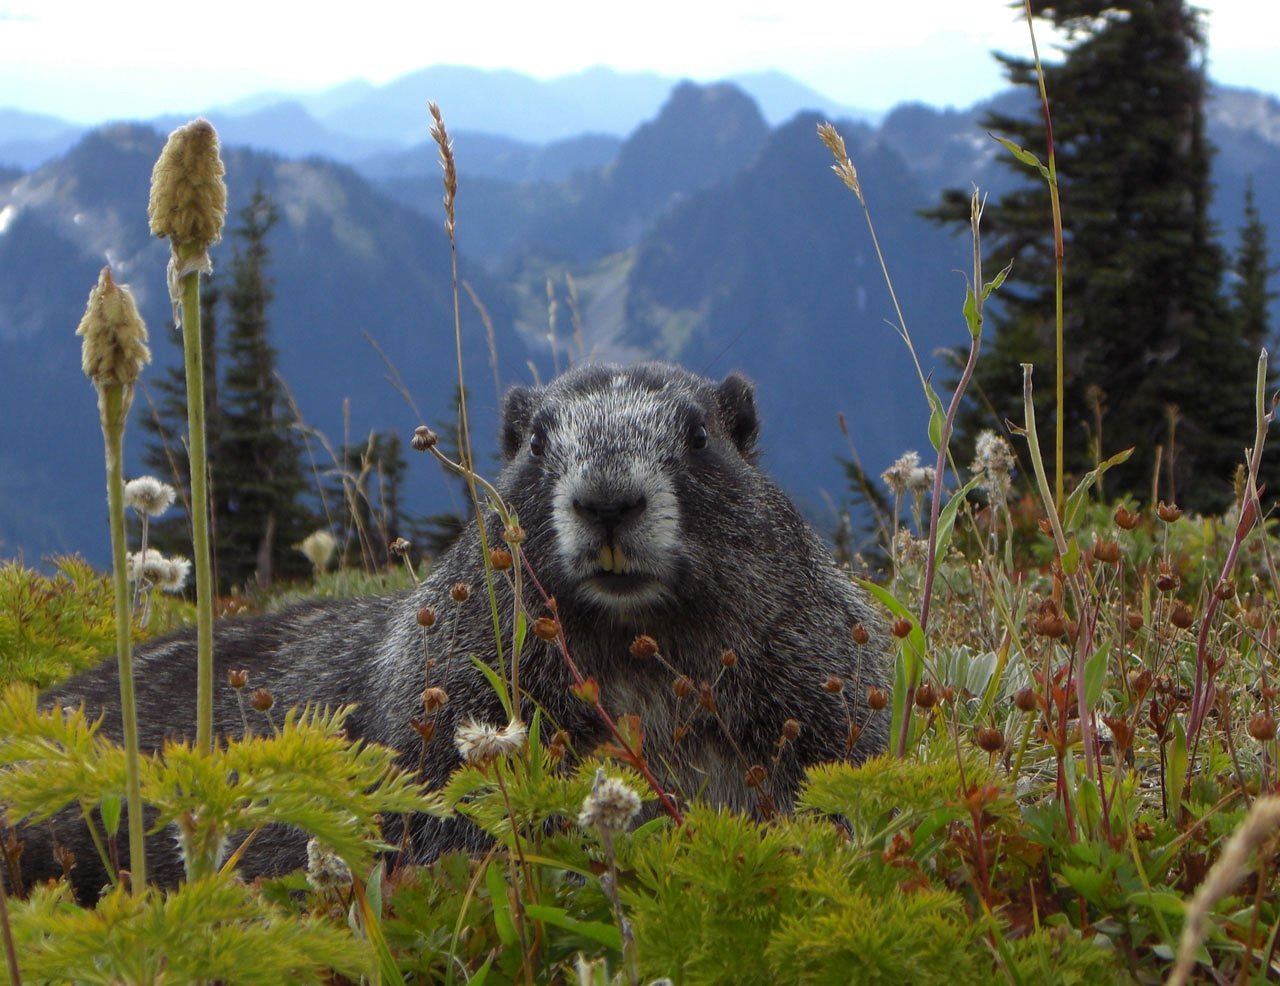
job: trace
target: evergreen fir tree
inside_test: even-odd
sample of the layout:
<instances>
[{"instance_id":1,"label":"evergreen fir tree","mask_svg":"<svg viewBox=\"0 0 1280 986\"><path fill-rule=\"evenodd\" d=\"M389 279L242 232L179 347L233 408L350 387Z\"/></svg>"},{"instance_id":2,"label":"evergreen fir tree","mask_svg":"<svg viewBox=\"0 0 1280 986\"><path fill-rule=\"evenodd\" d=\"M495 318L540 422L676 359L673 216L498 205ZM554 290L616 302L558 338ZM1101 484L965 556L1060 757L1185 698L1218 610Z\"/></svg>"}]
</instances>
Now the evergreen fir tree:
<instances>
[{"instance_id":1,"label":"evergreen fir tree","mask_svg":"<svg viewBox=\"0 0 1280 986\"><path fill-rule=\"evenodd\" d=\"M1266 230L1256 206L1252 176L1246 184L1244 199L1244 222L1239 235L1239 244L1234 257L1233 312L1240 334L1253 352L1270 347L1270 329L1269 304L1277 295L1269 286L1270 278L1278 269L1270 264Z\"/></svg>"},{"instance_id":2,"label":"evergreen fir tree","mask_svg":"<svg viewBox=\"0 0 1280 986\"><path fill-rule=\"evenodd\" d=\"M224 350L225 369L220 396L219 428L212 443L217 510L215 541L223 586L268 585L276 578L304 576L309 572L309 562L294 548L314 527L314 519L304 502L306 488L299 444L289 426L281 387L275 373L277 354L270 342L267 312L273 292L266 270L270 258L266 238L278 218L274 205L259 187L248 206L239 213L240 226L232 232L238 241L231 265L231 283L227 296L231 323Z\"/></svg>"},{"instance_id":3,"label":"evergreen fir tree","mask_svg":"<svg viewBox=\"0 0 1280 986\"><path fill-rule=\"evenodd\" d=\"M1070 41L1062 64L1045 66L1065 232L1065 397L1067 470L1078 474L1094 465L1094 456L1134 446L1131 462L1111 474L1109 490L1150 498L1157 461L1162 461L1157 494L1196 509L1220 509L1232 496L1231 476L1252 431L1252 384L1256 352L1251 351L1221 292L1226 262L1208 219L1210 149L1205 136L1203 42L1198 15L1180 0L1032 0L1033 13L1064 29ZM1052 442L1054 359L1054 262L1049 194L1045 183L1014 162L1029 182L987 207L984 242L991 270L1016 261L989 324L984 357L979 363L975 391L993 406L997 420L973 401L960 422L969 439L981 428L1023 419L1021 362L1034 362L1038 421L1042 440ZM1041 115L996 115L984 120L985 128L1045 157L1046 131ZM1039 97L1034 64L999 55L1010 81ZM951 191L935 216L968 225L968 195Z\"/></svg>"}]
</instances>

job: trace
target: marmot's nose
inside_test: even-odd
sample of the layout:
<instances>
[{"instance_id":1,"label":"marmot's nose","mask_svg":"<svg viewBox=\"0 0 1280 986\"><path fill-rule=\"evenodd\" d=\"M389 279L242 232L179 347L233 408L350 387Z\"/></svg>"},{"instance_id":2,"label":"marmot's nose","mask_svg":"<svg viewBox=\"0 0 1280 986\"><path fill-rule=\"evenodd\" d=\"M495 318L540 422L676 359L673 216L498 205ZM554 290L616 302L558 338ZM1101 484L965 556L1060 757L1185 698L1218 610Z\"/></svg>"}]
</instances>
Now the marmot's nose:
<instances>
[{"instance_id":1,"label":"marmot's nose","mask_svg":"<svg viewBox=\"0 0 1280 986\"><path fill-rule=\"evenodd\" d=\"M619 528L639 517L646 510L647 502L643 494L633 497L602 499L587 499L574 498L573 505L575 512L584 520L599 527L606 536L610 536Z\"/></svg>"}]
</instances>

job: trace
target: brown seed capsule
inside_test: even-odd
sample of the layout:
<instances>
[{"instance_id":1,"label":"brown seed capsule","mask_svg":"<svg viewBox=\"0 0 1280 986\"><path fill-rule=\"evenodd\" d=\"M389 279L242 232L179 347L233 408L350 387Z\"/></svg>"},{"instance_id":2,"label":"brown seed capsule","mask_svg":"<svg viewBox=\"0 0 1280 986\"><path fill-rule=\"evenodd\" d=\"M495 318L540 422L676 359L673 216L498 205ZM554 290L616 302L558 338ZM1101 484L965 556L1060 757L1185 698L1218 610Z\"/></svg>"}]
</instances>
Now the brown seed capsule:
<instances>
[{"instance_id":1,"label":"brown seed capsule","mask_svg":"<svg viewBox=\"0 0 1280 986\"><path fill-rule=\"evenodd\" d=\"M919 708L927 710L936 705L938 699L937 692L932 684L925 682L918 686L915 693L915 703Z\"/></svg>"},{"instance_id":2,"label":"brown seed capsule","mask_svg":"<svg viewBox=\"0 0 1280 986\"><path fill-rule=\"evenodd\" d=\"M1054 638L1060 637L1065 633L1067 628L1065 620L1052 599L1046 599L1040 604L1037 614L1033 617L1032 624L1034 632L1042 636Z\"/></svg>"},{"instance_id":3,"label":"brown seed capsule","mask_svg":"<svg viewBox=\"0 0 1280 986\"><path fill-rule=\"evenodd\" d=\"M1180 578L1175 574L1171 572L1162 572L1157 575L1156 586L1159 591L1166 592L1175 592L1180 586Z\"/></svg>"},{"instance_id":4,"label":"brown seed capsule","mask_svg":"<svg viewBox=\"0 0 1280 986\"><path fill-rule=\"evenodd\" d=\"M490 563L493 569L499 571L505 571L511 569L513 562L512 552L500 547L490 549L489 555Z\"/></svg>"},{"instance_id":5,"label":"brown seed capsule","mask_svg":"<svg viewBox=\"0 0 1280 986\"><path fill-rule=\"evenodd\" d=\"M527 536L525 530L519 524L514 524L505 528L503 534L503 538L506 543L510 545L518 545L525 541Z\"/></svg>"},{"instance_id":6,"label":"brown seed capsule","mask_svg":"<svg viewBox=\"0 0 1280 986\"><path fill-rule=\"evenodd\" d=\"M757 787L767 779L767 772L762 765L757 764L749 767L745 773L744 778L745 785L749 788L753 788Z\"/></svg>"},{"instance_id":7,"label":"brown seed capsule","mask_svg":"<svg viewBox=\"0 0 1280 986\"><path fill-rule=\"evenodd\" d=\"M1140 842L1151 841L1155 836L1154 830L1150 824L1144 821L1138 821L1133 826L1133 833L1136 840Z\"/></svg>"},{"instance_id":8,"label":"brown seed capsule","mask_svg":"<svg viewBox=\"0 0 1280 986\"><path fill-rule=\"evenodd\" d=\"M877 687L868 687L867 692L867 704L870 709L874 711L880 711L887 707L888 703L888 694L883 690Z\"/></svg>"},{"instance_id":9,"label":"brown seed capsule","mask_svg":"<svg viewBox=\"0 0 1280 986\"><path fill-rule=\"evenodd\" d=\"M437 726L436 722L432 721L424 721L411 717L409 721L411 726L418 734L425 743L430 741L436 732Z\"/></svg>"},{"instance_id":10,"label":"brown seed capsule","mask_svg":"<svg viewBox=\"0 0 1280 986\"><path fill-rule=\"evenodd\" d=\"M630 646L630 652L632 656L641 659L653 657L659 653L659 647L654 637L642 633L634 638Z\"/></svg>"},{"instance_id":11,"label":"brown seed capsule","mask_svg":"<svg viewBox=\"0 0 1280 986\"><path fill-rule=\"evenodd\" d=\"M859 739L862 730L861 726L851 723L846 738L846 751L851 751Z\"/></svg>"},{"instance_id":12,"label":"brown seed capsule","mask_svg":"<svg viewBox=\"0 0 1280 986\"><path fill-rule=\"evenodd\" d=\"M870 634L861 622L855 622L852 626L851 632L852 638L856 644L863 645L867 644L870 639Z\"/></svg>"},{"instance_id":13,"label":"brown seed capsule","mask_svg":"<svg viewBox=\"0 0 1280 986\"><path fill-rule=\"evenodd\" d=\"M1167 523L1171 523L1177 520L1183 515L1183 511L1175 504L1166 504L1162 499L1157 506L1157 514L1160 519Z\"/></svg>"},{"instance_id":14,"label":"brown seed capsule","mask_svg":"<svg viewBox=\"0 0 1280 986\"><path fill-rule=\"evenodd\" d=\"M389 544L389 550L394 554L402 558L407 557L412 547L411 542L402 537L398 537Z\"/></svg>"},{"instance_id":15,"label":"brown seed capsule","mask_svg":"<svg viewBox=\"0 0 1280 986\"><path fill-rule=\"evenodd\" d=\"M417 610L416 619L419 626L426 628L433 626L436 621L437 615L435 609L429 606L422 606Z\"/></svg>"},{"instance_id":16,"label":"brown seed capsule","mask_svg":"<svg viewBox=\"0 0 1280 986\"><path fill-rule=\"evenodd\" d=\"M420 425L415 430L411 442L411 447L420 452L427 451L436 445L438 441L438 435L431 429L425 425Z\"/></svg>"},{"instance_id":17,"label":"brown seed capsule","mask_svg":"<svg viewBox=\"0 0 1280 986\"><path fill-rule=\"evenodd\" d=\"M537 638L546 641L552 641L558 639L560 630L559 622L555 619L550 617L539 617L532 623L532 631Z\"/></svg>"},{"instance_id":18,"label":"brown seed capsule","mask_svg":"<svg viewBox=\"0 0 1280 986\"><path fill-rule=\"evenodd\" d=\"M704 681L699 684L698 704L708 712L714 715L717 710L715 698L710 684Z\"/></svg>"},{"instance_id":19,"label":"brown seed capsule","mask_svg":"<svg viewBox=\"0 0 1280 986\"><path fill-rule=\"evenodd\" d=\"M1130 672L1128 679L1130 689L1140 698L1148 691L1151 686L1153 678L1152 672L1148 669L1143 669L1136 671Z\"/></svg>"},{"instance_id":20,"label":"brown seed capsule","mask_svg":"<svg viewBox=\"0 0 1280 986\"><path fill-rule=\"evenodd\" d=\"M1126 615L1126 620L1130 630L1135 631L1142 629L1144 622L1142 614L1135 610L1129 610Z\"/></svg>"},{"instance_id":21,"label":"brown seed capsule","mask_svg":"<svg viewBox=\"0 0 1280 986\"><path fill-rule=\"evenodd\" d=\"M1172 625L1180 629L1188 629L1193 625L1194 619L1194 615L1189 605L1181 600L1175 600L1170 612L1169 620Z\"/></svg>"},{"instance_id":22,"label":"brown seed capsule","mask_svg":"<svg viewBox=\"0 0 1280 986\"><path fill-rule=\"evenodd\" d=\"M1266 614L1264 606L1256 606L1245 610L1245 621L1251 629L1257 630L1261 630L1264 626L1266 622Z\"/></svg>"},{"instance_id":23,"label":"brown seed capsule","mask_svg":"<svg viewBox=\"0 0 1280 986\"><path fill-rule=\"evenodd\" d=\"M1037 707L1037 696L1033 689L1029 687L1024 687L1015 693L1014 698L1014 704L1021 712L1033 712Z\"/></svg>"},{"instance_id":24,"label":"brown seed capsule","mask_svg":"<svg viewBox=\"0 0 1280 986\"><path fill-rule=\"evenodd\" d=\"M460 603L464 602L469 598L470 588L466 583L458 582L453 585L450 590L451 598L456 602Z\"/></svg>"},{"instance_id":25,"label":"brown seed capsule","mask_svg":"<svg viewBox=\"0 0 1280 986\"><path fill-rule=\"evenodd\" d=\"M720 660L723 667L730 668L736 665L738 659L736 653L731 649L727 649L722 652Z\"/></svg>"},{"instance_id":26,"label":"brown seed capsule","mask_svg":"<svg viewBox=\"0 0 1280 986\"><path fill-rule=\"evenodd\" d=\"M1140 518L1138 514L1129 510L1125 506L1121 505L1117 507L1114 516L1114 521L1118 527L1124 530L1133 530L1139 522Z\"/></svg>"},{"instance_id":27,"label":"brown seed capsule","mask_svg":"<svg viewBox=\"0 0 1280 986\"><path fill-rule=\"evenodd\" d=\"M426 713L431 714L442 708L447 704L449 697L447 693L444 689L437 687L427 687L422 694L422 704Z\"/></svg>"},{"instance_id":28,"label":"brown seed capsule","mask_svg":"<svg viewBox=\"0 0 1280 986\"><path fill-rule=\"evenodd\" d=\"M234 689L238 691L244 688L247 682L249 672L245 669L231 669L228 673L228 684Z\"/></svg>"},{"instance_id":29,"label":"brown seed capsule","mask_svg":"<svg viewBox=\"0 0 1280 986\"><path fill-rule=\"evenodd\" d=\"M1000 729L992 726L978 727L975 733L975 740L980 749L988 753L996 753L1004 747L1004 735Z\"/></svg>"},{"instance_id":30,"label":"brown seed capsule","mask_svg":"<svg viewBox=\"0 0 1280 986\"><path fill-rule=\"evenodd\" d=\"M254 691L250 698L250 706L255 710L261 712L266 712L272 708L274 701L272 694L267 689L259 688Z\"/></svg>"},{"instance_id":31,"label":"brown seed capsule","mask_svg":"<svg viewBox=\"0 0 1280 986\"><path fill-rule=\"evenodd\" d=\"M683 699L693 693L695 686L691 679L686 676L682 675L674 679L673 686L674 694L679 698Z\"/></svg>"},{"instance_id":32,"label":"brown seed capsule","mask_svg":"<svg viewBox=\"0 0 1280 986\"><path fill-rule=\"evenodd\" d=\"M797 719L789 718L784 721L781 734L782 738L786 741L795 741L801 730L801 725Z\"/></svg>"},{"instance_id":33,"label":"brown seed capsule","mask_svg":"<svg viewBox=\"0 0 1280 986\"><path fill-rule=\"evenodd\" d=\"M909 619L903 618L898 618L894 623L892 627L892 632L894 636L901 639L907 637L911 632L913 628L913 624Z\"/></svg>"},{"instance_id":34,"label":"brown seed capsule","mask_svg":"<svg viewBox=\"0 0 1280 986\"><path fill-rule=\"evenodd\" d=\"M1228 600L1234 597L1236 593L1236 585L1233 579L1226 579L1217 583L1214 590L1214 594L1216 598L1222 601Z\"/></svg>"},{"instance_id":35,"label":"brown seed capsule","mask_svg":"<svg viewBox=\"0 0 1280 986\"><path fill-rule=\"evenodd\" d=\"M1271 713L1264 711L1253 714L1248 724L1247 730L1250 736L1258 742L1267 742L1274 739L1277 734L1277 726L1275 718Z\"/></svg>"},{"instance_id":36,"label":"brown seed capsule","mask_svg":"<svg viewBox=\"0 0 1280 986\"><path fill-rule=\"evenodd\" d=\"M1112 540L1095 540L1093 548L1093 557L1095 561L1104 564L1115 564L1121 559L1121 552L1118 543Z\"/></svg>"},{"instance_id":37,"label":"brown seed capsule","mask_svg":"<svg viewBox=\"0 0 1280 986\"><path fill-rule=\"evenodd\" d=\"M823 684L823 690L832 694L838 694L843 690L844 684L843 680L839 676L831 675Z\"/></svg>"}]
</instances>

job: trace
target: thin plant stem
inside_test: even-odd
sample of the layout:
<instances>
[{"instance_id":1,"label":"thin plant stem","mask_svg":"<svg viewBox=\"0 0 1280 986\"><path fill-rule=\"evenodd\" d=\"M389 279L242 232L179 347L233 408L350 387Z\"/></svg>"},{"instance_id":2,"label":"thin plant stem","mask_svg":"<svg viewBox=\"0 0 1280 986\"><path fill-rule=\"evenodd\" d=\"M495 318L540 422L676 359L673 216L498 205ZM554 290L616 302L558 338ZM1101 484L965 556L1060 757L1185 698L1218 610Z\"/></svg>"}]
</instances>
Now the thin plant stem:
<instances>
[{"instance_id":1,"label":"thin plant stem","mask_svg":"<svg viewBox=\"0 0 1280 986\"><path fill-rule=\"evenodd\" d=\"M191 519L196 592L197 658L197 703L196 748L207 755L213 749L212 718L214 678L213 669L213 606L214 588L209 526L208 468L204 384L204 358L201 328L199 272L193 271L184 276L181 283L181 303L184 357L187 397L189 472L191 487Z\"/></svg>"},{"instance_id":2,"label":"thin plant stem","mask_svg":"<svg viewBox=\"0 0 1280 986\"><path fill-rule=\"evenodd\" d=\"M21 975L17 960L17 951L10 924L8 910L8 900L5 888L5 881L0 878L0 938L2 938L9 978L10 986L21 986Z\"/></svg>"},{"instance_id":3,"label":"thin plant stem","mask_svg":"<svg viewBox=\"0 0 1280 986\"><path fill-rule=\"evenodd\" d=\"M109 384L99 388L105 449L115 608L116 643L126 763L126 800L128 808L131 886L134 893L141 893L146 884L145 833L140 786L140 755L131 645L132 627L132 608L126 574L127 556L122 445L130 396L123 385Z\"/></svg>"}]
</instances>

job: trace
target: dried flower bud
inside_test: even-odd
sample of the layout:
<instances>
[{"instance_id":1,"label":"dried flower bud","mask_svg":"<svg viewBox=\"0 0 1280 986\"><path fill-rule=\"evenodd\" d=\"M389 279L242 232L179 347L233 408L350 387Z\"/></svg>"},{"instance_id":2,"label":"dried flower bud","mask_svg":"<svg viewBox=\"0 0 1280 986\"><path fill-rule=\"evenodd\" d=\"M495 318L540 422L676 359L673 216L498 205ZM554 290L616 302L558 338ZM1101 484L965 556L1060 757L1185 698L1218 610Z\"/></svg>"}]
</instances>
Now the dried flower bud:
<instances>
[{"instance_id":1,"label":"dried flower bud","mask_svg":"<svg viewBox=\"0 0 1280 986\"><path fill-rule=\"evenodd\" d=\"M405 559L411 550L412 545L410 541L403 537L398 537L389 544L389 549L391 553Z\"/></svg>"},{"instance_id":2,"label":"dried flower bud","mask_svg":"<svg viewBox=\"0 0 1280 986\"><path fill-rule=\"evenodd\" d=\"M1129 686L1132 692L1140 698L1150 689L1153 679L1152 672L1148 669L1143 669L1131 672L1128 677Z\"/></svg>"},{"instance_id":3,"label":"dried flower bud","mask_svg":"<svg viewBox=\"0 0 1280 986\"><path fill-rule=\"evenodd\" d=\"M1245 621L1250 628L1256 630L1260 630L1265 626L1267 618L1266 606L1260 605L1249 607L1245 612Z\"/></svg>"},{"instance_id":4,"label":"dried flower bud","mask_svg":"<svg viewBox=\"0 0 1280 986\"><path fill-rule=\"evenodd\" d=\"M623 831L641 810L641 800L639 795L619 779L606 777L603 767L599 768L591 791L583 803L578 818L578 825L583 828L597 827L609 831Z\"/></svg>"},{"instance_id":5,"label":"dried flower bud","mask_svg":"<svg viewBox=\"0 0 1280 986\"><path fill-rule=\"evenodd\" d=\"M822 686L824 691L833 694L838 694L843 691L844 683L840 677L833 675L828 677Z\"/></svg>"},{"instance_id":6,"label":"dried flower bud","mask_svg":"<svg viewBox=\"0 0 1280 986\"><path fill-rule=\"evenodd\" d=\"M1170 610L1169 620L1172 625L1180 629L1188 629L1193 625L1194 619L1194 615L1189 605L1181 600L1175 600Z\"/></svg>"},{"instance_id":7,"label":"dried flower bud","mask_svg":"<svg viewBox=\"0 0 1280 986\"><path fill-rule=\"evenodd\" d=\"M1023 712L1033 712L1037 707L1038 703L1036 694L1032 688L1028 687L1024 687L1015 693L1013 699L1016 708Z\"/></svg>"},{"instance_id":8,"label":"dried flower bud","mask_svg":"<svg viewBox=\"0 0 1280 986\"><path fill-rule=\"evenodd\" d=\"M429 628L435 624L437 617L435 609L430 606L424 605L417 610L416 619L418 625L424 628Z\"/></svg>"},{"instance_id":9,"label":"dried flower bud","mask_svg":"<svg viewBox=\"0 0 1280 986\"><path fill-rule=\"evenodd\" d=\"M1126 616L1126 621L1131 631L1139 631L1144 625L1144 620L1142 614L1136 610L1128 610Z\"/></svg>"},{"instance_id":10,"label":"dried flower bud","mask_svg":"<svg viewBox=\"0 0 1280 986\"><path fill-rule=\"evenodd\" d=\"M83 337L82 354L82 370L98 388L109 386L130 386L137 380L142 367L151 360L146 326L139 314L131 292L125 287L115 285L109 267L103 267L96 285L90 293L85 312L75 333Z\"/></svg>"},{"instance_id":11,"label":"dried flower bud","mask_svg":"<svg viewBox=\"0 0 1280 986\"><path fill-rule=\"evenodd\" d=\"M1138 514L1127 509L1123 504L1117 507L1114 516L1114 521L1118 527L1124 530L1133 530L1139 522L1140 518Z\"/></svg>"},{"instance_id":12,"label":"dried flower bud","mask_svg":"<svg viewBox=\"0 0 1280 986\"><path fill-rule=\"evenodd\" d=\"M745 786L749 788L755 788L764 783L767 778L767 770L761 765L758 764L750 766L745 772L744 779Z\"/></svg>"},{"instance_id":13,"label":"dried flower bud","mask_svg":"<svg viewBox=\"0 0 1280 986\"><path fill-rule=\"evenodd\" d=\"M1179 577L1174 573L1167 571L1162 571L1157 575L1156 582L1157 589L1162 592L1173 592L1180 588L1181 582Z\"/></svg>"},{"instance_id":14,"label":"dried flower bud","mask_svg":"<svg viewBox=\"0 0 1280 986\"><path fill-rule=\"evenodd\" d=\"M557 620L553 618L543 616L534 620L532 627L532 631L537 638L546 641L553 641L558 639L560 631L560 626Z\"/></svg>"},{"instance_id":15,"label":"dried flower bud","mask_svg":"<svg viewBox=\"0 0 1280 986\"><path fill-rule=\"evenodd\" d=\"M850 723L846 739L846 752L852 750L860 737L862 729L858 724Z\"/></svg>"},{"instance_id":16,"label":"dried flower bud","mask_svg":"<svg viewBox=\"0 0 1280 986\"><path fill-rule=\"evenodd\" d=\"M422 694L422 702L424 710L427 714L435 713L444 707L449 702L449 696L443 688L437 687L426 687Z\"/></svg>"},{"instance_id":17,"label":"dried flower bud","mask_svg":"<svg viewBox=\"0 0 1280 986\"><path fill-rule=\"evenodd\" d=\"M250 706L255 710L259 712L266 712L272 708L274 701L272 693L262 687L254 691L250 698Z\"/></svg>"},{"instance_id":18,"label":"dried flower bud","mask_svg":"<svg viewBox=\"0 0 1280 986\"><path fill-rule=\"evenodd\" d=\"M1121 554L1118 543L1112 540L1095 540L1093 548L1093 559L1102 564L1115 564L1120 560Z\"/></svg>"},{"instance_id":19,"label":"dried flower bud","mask_svg":"<svg viewBox=\"0 0 1280 986\"><path fill-rule=\"evenodd\" d=\"M425 452L436 446L438 442L438 435L431 429L425 425L419 425L414 431L410 444L413 449L420 452Z\"/></svg>"},{"instance_id":20,"label":"dried flower bud","mask_svg":"<svg viewBox=\"0 0 1280 986\"><path fill-rule=\"evenodd\" d=\"M1031 621L1034 632L1042 636L1053 638L1061 637L1067 630L1066 622L1053 599L1046 599L1040 605L1036 614Z\"/></svg>"},{"instance_id":21,"label":"dried flower bud","mask_svg":"<svg viewBox=\"0 0 1280 986\"><path fill-rule=\"evenodd\" d=\"M731 649L727 649L722 652L720 660L722 667L727 668L731 668L735 666L738 660L736 652Z\"/></svg>"},{"instance_id":22,"label":"dried flower bud","mask_svg":"<svg viewBox=\"0 0 1280 986\"><path fill-rule=\"evenodd\" d=\"M142 476L126 482L124 488L124 498L126 506L132 508L140 516L154 517L162 515L173 503L177 493L174 487L152 476Z\"/></svg>"},{"instance_id":23,"label":"dried flower bud","mask_svg":"<svg viewBox=\"0 0 1280 986\"><path fill-rule=\"evenodd\" d=\"M497 571L505 571L510 569L513 564L513 556L511 552L506 549L499 547L495 547L489 550L489 558L492 568Z\"/></svg>"},{"instance_id":24,"label":"dried flower bud","mask_svg":"<svg viewBox=\"0 0 1280 986\"><path fill-rule=\"evenodd\" d=\"M223 179L224 167L219 155L219 144L216 132L208 121L198 118L171 133L153 169L148 210L151 231L155 236L170 238L176 251L184 247L203 252L219 240L226 213L226 187Z\"/></svg>"},{"instance_id":25,"label":"dried flower bud","mask_svg":"<svg viewBox=\"0 0 1280 986\"><path fill-rule=\"evenodd\" d=\"M784 721L781 734L782 740L789 742L795 740L798 736L801 730L801 724L794 718L789 718Z\"/></svg>"},{"instance_id":26,"label":"dried flower bud","mask_svg":"<svg viewBox=\"0 0 1280 986\"><path fill-rule=\"evenodd\" d=\"M1252 716L1247 727L1248 734L1258 742L1267 742L1273 740L1277 734L1277 727L1275 718L1270 712L1260 711Z\"/></svg>"},{"instance_id":27,"label":"dried flower bud","mask_svg":"<svg viewBox=\"0 0 1280 986\"><path fill-rule=\"evenodd\" d=\"M469 721L459 724L455 731L455 745L459 753L466 762L473 765L484 765L500 757L515 754L523 748L527 733L527 727L517 719L500 728L485 724Z\"/></svg>"},{"instance_id":28,"label":"dried flower bud","mask_svg":"<svg viewBox=\"0 0 1280 986\"><path fill-rule=\"evenodd\" d=\"M868 707L874 711L879 711L885 709L888 704L888 694L883 690L877 687L867 687L866 698Z\"/></svg>"},{"instance_id":29,"label":"dried flower bud","mask_svg":"<svg viewBox=\"0 0 1280 986\"><path fill-rule=\"evenodd\" d=\"M919 708L927 710L932 708L937 702L938 697L936 690L932 684L925 682L918 686L915 693L915 703Z\"/></svg>"},{"instance_id":30,"label":"dried flower bud","mask_svg":"<svg viewBox=\"0 0 1280 986\"><path fill-rule=\"evenodd\" d=\"M424 721L411 717L409 721L410 725L418 734L424 743L430 742L437 730L437 721Z\"/></svg>"},{"instance_id":31,"label":"dried flower bud","mask_svg":"<svg viewBox=\"0 0 1280 986\"><path fill-rule=\"evenodd\" d=\"M632 656L641 659L653 657L659 653L659 646L654 638L646 634L641 634L634 638L630 646L630 652Z\"/></svg>"},{"instance_id":32,"label":"dried flower bud","mask_svg":"<svg viewBox=\"0 0 1280 986\"><path fill-rule=\"evenodd\" d=\"M1158 503L1156 512L1159 518L1166 523L1171 523L1177 520L1183 515L1183 511L1175 504L1167 504L1162 500Z\"/></svg>"},{"instance_id":33,"label":"dried flower bud","mask_svg":"<svg viewBox=\"0 0 1280 986\"><path fill-rule=\"evenodd\" d=\"M247 683L248 677L248 671L245 669L232 669L228 671L228 684L234 689L238 691L244 688Z\"/></svg>"},{"instance_id":34,"label":"dried flower bud","mask_svg":"<svg viewBox=\"0 0 1280 986\"><path fill-rule=\"evenodd\" d=\"M459 582L452 585L450 591L450 596L455 602L462 603L468 600L470 593L470 587L465 583Z\"/></svg>"},{"instance_id":35,"label":"dried flower bud","mask_svg":"<svg viewBox=\"0 0 1280 986\"><path fill-rule=\"evenodd\" d=\"M861 622L856 622L852 625L851 632L852 638L855 643L860 645L864 645L868 643L870 639L870 634Z\"/></svg>"},{"instance_id":36,"label":"dried flower bud","mask_svg":"<svg viewBox=\"0 0 1280 986\"><path fill-rule=\"evenodd\" d=\"M1138 821L1133 826L1133 833L1136 840L1140 842L1145 842L1153 840L1155 836L1154 828L1148 822L1142 821Z\"/></svg>"},{"instance_id":37,"label":"dried flower bud","mask_svg":"<svg viewBox=\"0 0 1280 986\"><path fill-rule=\"evenodd\" d=\"M988 753L997 753L1003 748L1005 737L1001 730L992 726L978 727L975 733L975 740L980 749Z\"/></svg>"},{"instance_id":38,"label":"dried flower bud","mask_svg":"<svg viewBox=\"0 0 1280 986\"><path fill-rule=\"evenodd\" d=\"M687 697L693 693L695 686L691 679L686 676L682 675L675 679L673 683L673 692L677 697L682 699Z\"/></svg>"},{"instance_id":39,"label":"dried flower bud","mask_svg":"<svg viewBox=\"0 0 1280 986\"><path fill-rule=\"evenodd\" d=\"M1221 601L1225 601L1234 597L1236 593L1236 585L1234 580L1228 578L1218 582L1214 589L1214 596Z\"/></svg>"},{"instance_id":40,"label":"dried flower bud","mask_svg":"<svg viewBox=\"0 0 1280 986\"><path fill-rule=\"evenodd\" d=\"M699 691L697 700L700 706L710 714L715 715L717 711L717 707L713 691L710 684L704 681L699 684Z\"/></svg>"},{"instance_id":41,"label":"dried flower bud","mask_svg":"<svg viewBox=\"0 0 1280 986\"><path fill-rule=\"evenodd\" d=\"M899 639L907 637L911 632L913 628L913 624L909 619L903 618L899 618L893 623L892 630L893 635Z\"/></svg>"},{"instance_id":42,"label":"dried flower bud","mask_svg":"<svg viewBox=\"0 0 1280 986\"><path fill-rule=\"evenodd\" d=\"M518 545L524 542L527 538L527 534L523 527L517 524L513 524L505 528L503 534L503 538L506 543L510 545Z\"/></svg>"}]
</instances>

